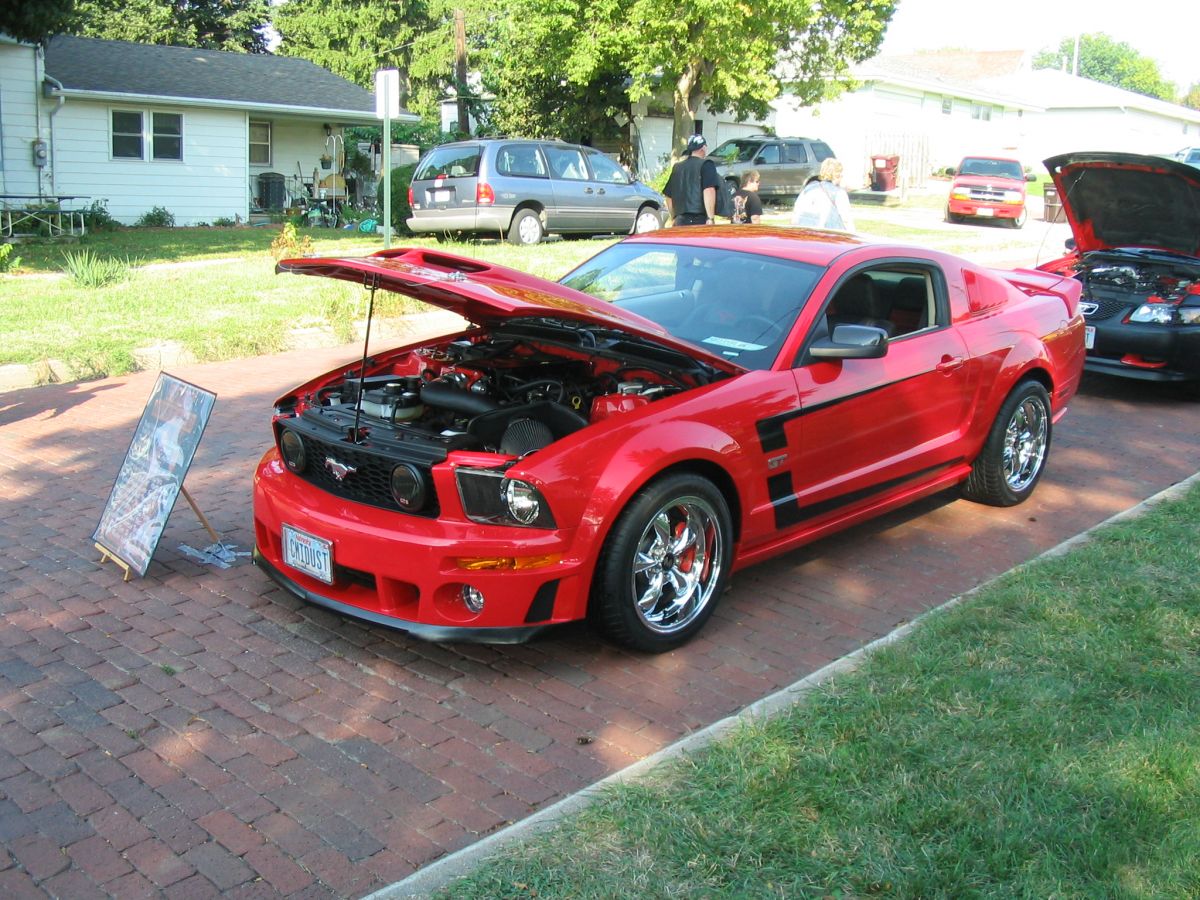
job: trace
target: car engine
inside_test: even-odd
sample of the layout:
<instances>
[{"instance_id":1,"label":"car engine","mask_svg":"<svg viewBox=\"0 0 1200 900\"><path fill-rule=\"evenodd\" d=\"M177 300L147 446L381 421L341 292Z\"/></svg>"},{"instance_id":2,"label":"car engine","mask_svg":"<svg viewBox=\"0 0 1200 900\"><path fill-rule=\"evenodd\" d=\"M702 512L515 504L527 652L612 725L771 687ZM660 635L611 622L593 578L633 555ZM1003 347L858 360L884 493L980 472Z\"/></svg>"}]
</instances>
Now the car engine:
<instances>
[{"instance_id":1,"label":"car engine","mask_svg":"<svg viewBox=\"0 0 1200 900\"><path fill-rule=\"evenodd\" d=\"M1200 294L1200 268L1183 261L1172 261L1150 257L1133 259L1123 254L1092 253L1077 266L1077 278L1082 282L1086 316L1090 319L1104 319L1145 303L1181 303L1189 297ZM1088 303L1095 305L1090 312L1086 312Z\"/></svg>"}]
</instances>

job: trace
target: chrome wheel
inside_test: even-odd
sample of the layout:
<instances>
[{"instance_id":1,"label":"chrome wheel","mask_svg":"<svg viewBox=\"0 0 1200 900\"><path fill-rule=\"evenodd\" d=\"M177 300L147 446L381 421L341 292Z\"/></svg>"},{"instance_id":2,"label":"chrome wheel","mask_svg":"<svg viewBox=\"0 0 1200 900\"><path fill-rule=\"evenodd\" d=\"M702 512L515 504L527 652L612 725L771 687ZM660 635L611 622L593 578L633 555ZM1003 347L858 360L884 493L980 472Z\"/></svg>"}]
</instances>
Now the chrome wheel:
<instances>
[{"instance_id":1,"label":"chrome wheel","mask_svg":"<svg viewBox=\"0 0 1200 900\"><path fill-rule=\"evenodd\" d=\"M1040 473L1045 457L1048 444L1049 426L1048 411L1039 397L1031 395L1024 398L1014 411L1006 427L1003 461L1005 479L1010 489L1017 494L1028 488Z\"/></svg>"},{"instance_id":2,"label":"chrome wheel","mask_svg":"<svg viewBox=\"0 0 1200 900\"><path fill-rule=\"evenodd\" d=\"M638 617L647 628L658 634L672 634L688 627L706 608L712 599L724 566L724 537L718 515L709 502L699 496L684 496L669 500L647 523L637 543L629 583Z\"/></svg>"}]
</instances>

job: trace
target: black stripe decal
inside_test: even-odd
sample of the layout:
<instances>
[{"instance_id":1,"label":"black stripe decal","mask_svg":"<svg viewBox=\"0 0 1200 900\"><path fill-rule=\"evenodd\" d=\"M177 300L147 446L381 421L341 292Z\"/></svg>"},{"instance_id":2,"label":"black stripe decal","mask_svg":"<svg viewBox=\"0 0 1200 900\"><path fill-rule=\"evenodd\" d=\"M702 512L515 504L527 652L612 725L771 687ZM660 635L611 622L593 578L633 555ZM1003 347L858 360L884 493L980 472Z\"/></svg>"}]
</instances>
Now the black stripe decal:
<instances>
[{"instance_id":1,"label":"black stripe decal","mask_svg":"<svg viewBox=\"0 0 1200 900\"><path fill-rule=\"evenodd\" d=\"M894 381L868 388L864 390L808 406L790 410L758 421L756 425L763 453L782 449L788 445L784 426L793 419L841 404L846 402L913 379L923 377L935 370L929 370Z\"/></svg>"},{"instance_id":2,"label":"black stripe decal","mask_svg":"<svg viewBox=\"0 0 1200 900\"><path fill-rule=\"evenodd\" d=\"M768 478L768 492L774 509L776 529L784 529L820 517L844 507L852 505L870 497L890 490L907 482L922 480L941 470L947 469L962 462L962 458L936 465L910 474L802 507L798 504L790 473L782 473Z\"/></svg>"}]
</instances>

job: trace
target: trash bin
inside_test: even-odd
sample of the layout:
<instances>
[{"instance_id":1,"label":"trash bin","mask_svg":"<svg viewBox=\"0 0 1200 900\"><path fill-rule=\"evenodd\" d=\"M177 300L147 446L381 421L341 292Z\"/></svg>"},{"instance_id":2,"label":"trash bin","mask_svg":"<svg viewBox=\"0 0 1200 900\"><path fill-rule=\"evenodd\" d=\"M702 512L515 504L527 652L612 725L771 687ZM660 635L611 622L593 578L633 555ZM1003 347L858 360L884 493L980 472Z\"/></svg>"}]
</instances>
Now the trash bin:
<instances>
[{"instance_id":1,"label":"trash bin","mask_svg":"<svg viewBox=\"0 0 1200 900\"><path fill-rule=\"evenodd\" d=\"M1047 222L1061 222L1065 220L1064 212L1058 192L1055 186L1047 184L1044 188L1044 210L1043 219Z\"/></svg>"},{"instance_id":2,"label":"trash bin","mask_svg":"<svg viewBox=\"0 0 1200 900\"><path fill-rule=\"evenodd\" d=\"M260 207L270 210L282 210L287 203L287 193L285 183L285 176L279 173L269 172L258 175L258 190Z\"/></svg>"},{"instance_id":3,"label":"trash bin","mask_svg":"<svg viewBox=\"0 0 1200 900\"><path fill-rule=\"evenodd\" d=\"M896 189L899 159L898 155L877 155L872 158L872 189L876 191L890 191Z\"/></svg>"}]
</instances>

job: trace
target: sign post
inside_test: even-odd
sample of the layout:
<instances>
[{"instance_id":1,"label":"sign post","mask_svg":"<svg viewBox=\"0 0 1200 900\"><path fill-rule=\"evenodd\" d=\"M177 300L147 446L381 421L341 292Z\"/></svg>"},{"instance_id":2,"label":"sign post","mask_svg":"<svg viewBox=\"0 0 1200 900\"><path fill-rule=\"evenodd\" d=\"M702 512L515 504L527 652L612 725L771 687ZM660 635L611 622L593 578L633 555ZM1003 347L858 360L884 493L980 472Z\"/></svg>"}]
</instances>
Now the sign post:
<instances>
[{"instance_id":1,"label":"sign post","mask_svg":"<svg viewBox=\"0 0 1200 900\"><path fill-rule=\"evenodd\" d=\"M383 177L383 189L384 249L390 248L392 231L391 212L391 178L392 174L391 157L391 120L400 116L399 98L399 72L395 69L377 70L375 78L376 116L383 121L382 163L384 172Z\"/></svg>"}]
</instances>

